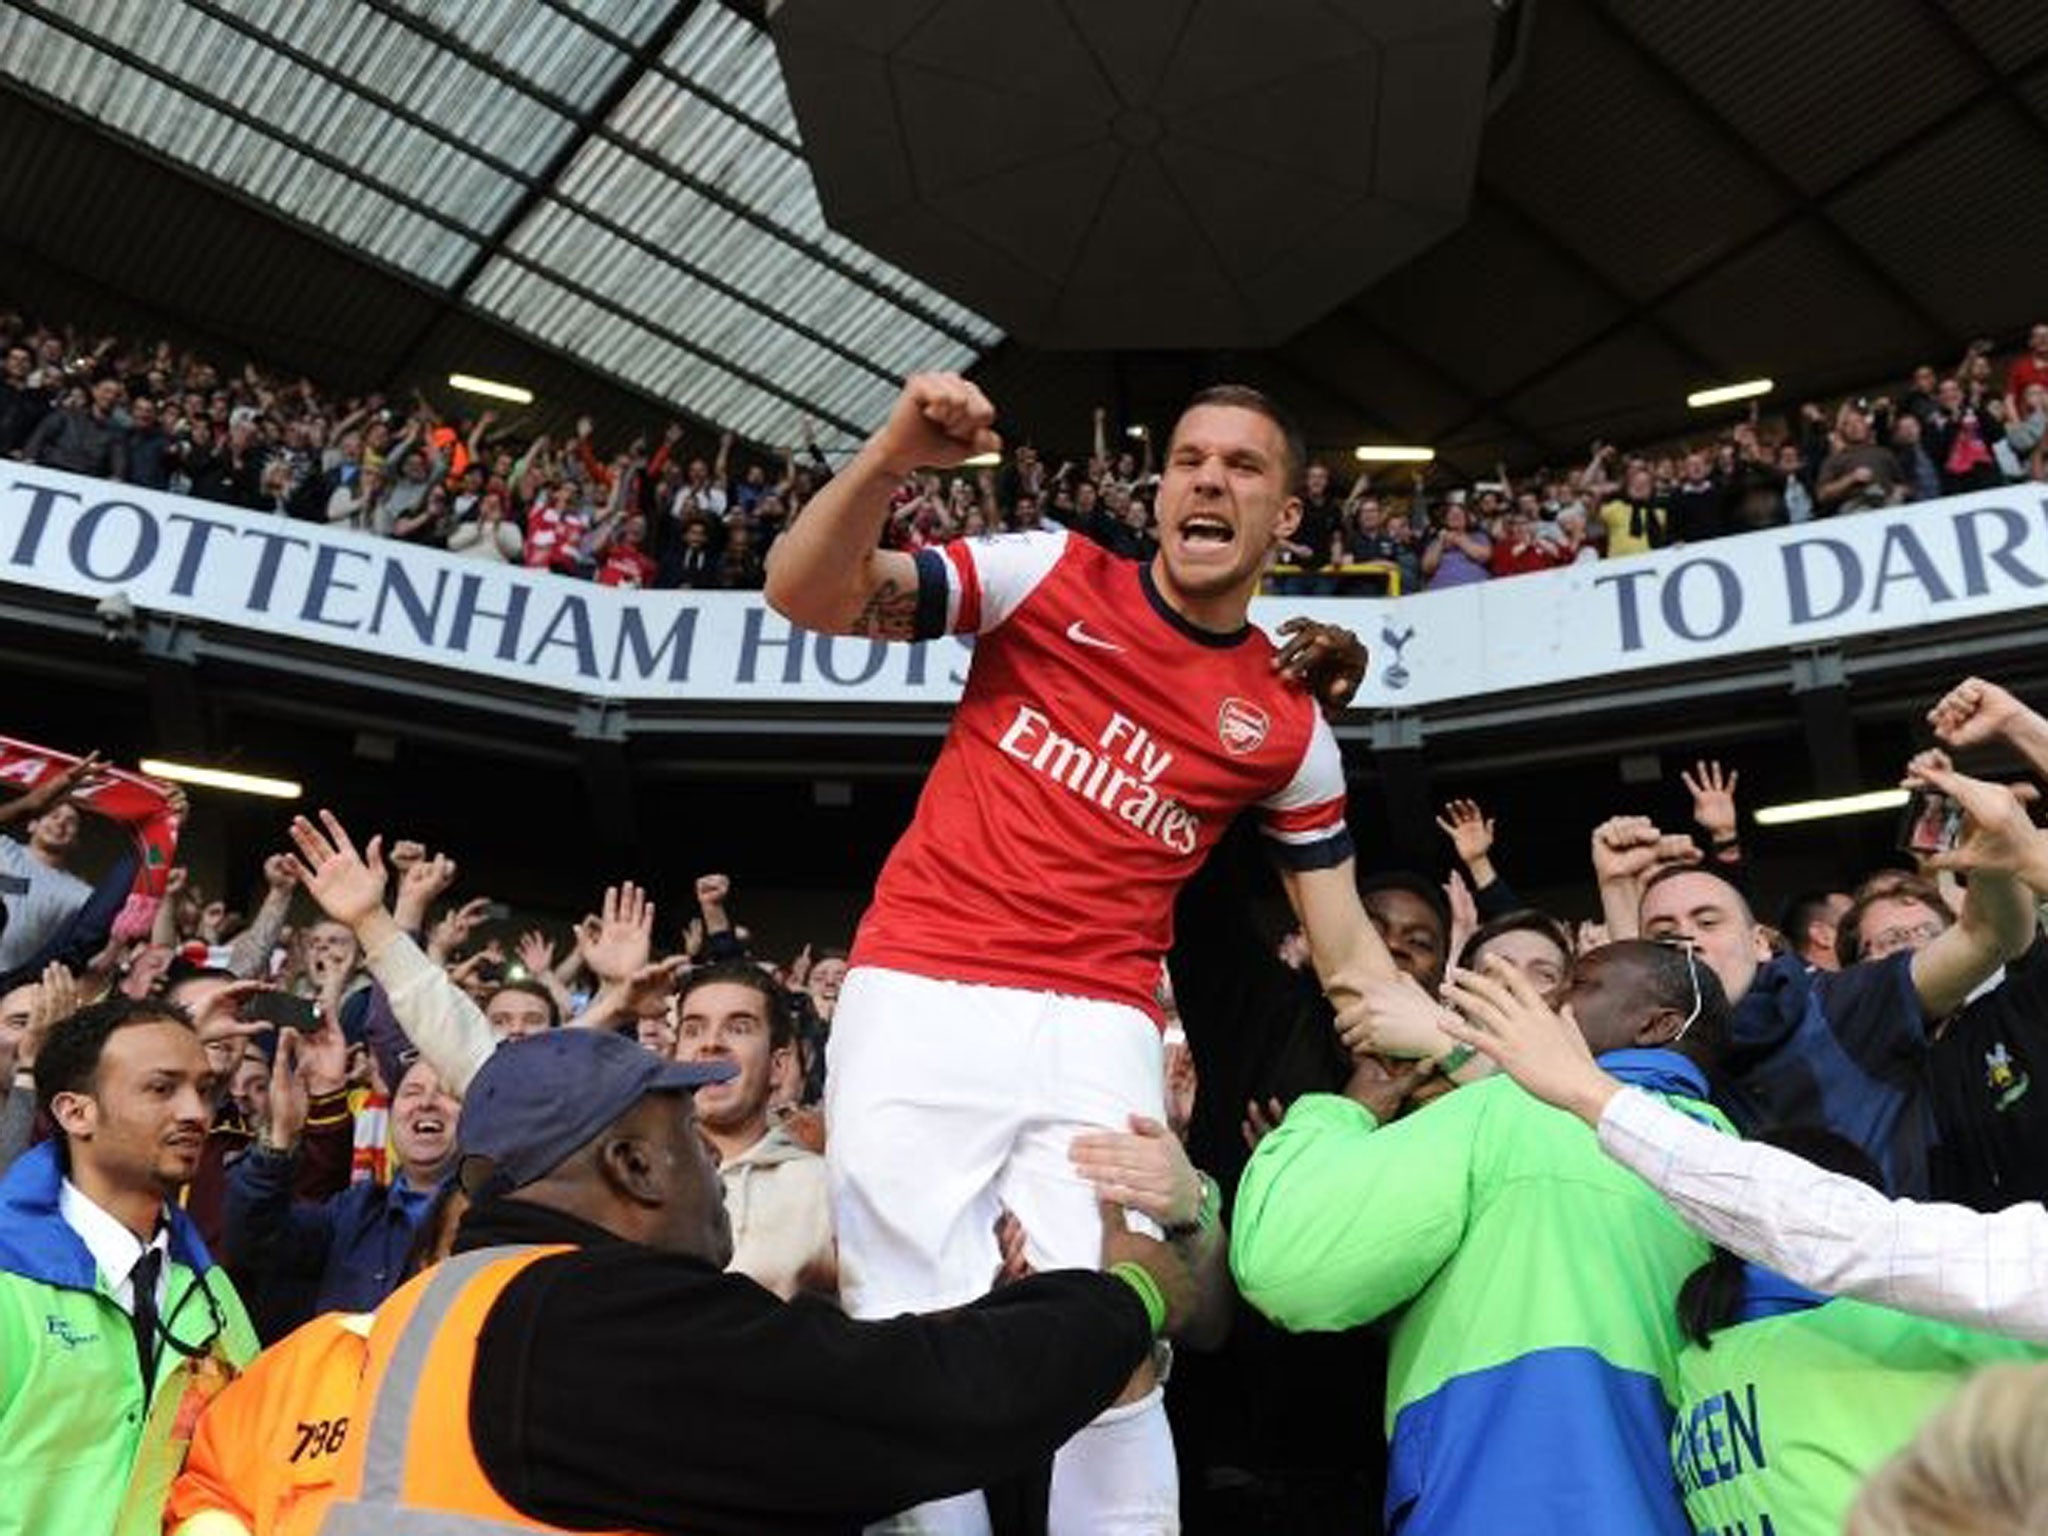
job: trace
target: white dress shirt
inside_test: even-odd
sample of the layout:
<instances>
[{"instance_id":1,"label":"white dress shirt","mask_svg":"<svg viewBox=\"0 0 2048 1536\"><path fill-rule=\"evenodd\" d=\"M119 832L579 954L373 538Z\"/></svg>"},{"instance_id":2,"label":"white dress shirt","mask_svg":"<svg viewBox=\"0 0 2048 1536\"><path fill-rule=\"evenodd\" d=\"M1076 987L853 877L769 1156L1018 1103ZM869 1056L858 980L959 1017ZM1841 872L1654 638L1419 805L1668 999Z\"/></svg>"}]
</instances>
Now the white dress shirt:
<instances>
[{"instance_id":1,"label":"white dress shirt","mask_svg":"<svg viewBox=\"0 0 2048 1536\"><path fill-rule=\"evenodd\" d=\"M60 1215L87 1246L116 1302L132 1315L134 1307L132 1273L147 1248L163 1250L167 1259L159 1268L156 1288L159 1316L165 1304L168 1276L168 1226L160 1224L150 1243L144 1244L128 1227L84 1194L67 1178L60 1189Z\"/></svg>"},{"instance_id":2,"label":"white dress shirt","mask_svg":"<svg viewBox=\"0 0 2048 1536\"><path fill-rule=\"evenodd\" d=\"M1825 1295L1847 1296L2036 1343L2048 1343L2048 1207L2030 1201L1990 1215L1955 1205L1892 1199L1855 1179L1829 1173L1783 1150L1721 1134L1633 1088L1625 1088L1608 1104L1597 1130L1602 1148L1657 1189L1691 1226L1717 1244Z\"/></svg>"}]
</instances>

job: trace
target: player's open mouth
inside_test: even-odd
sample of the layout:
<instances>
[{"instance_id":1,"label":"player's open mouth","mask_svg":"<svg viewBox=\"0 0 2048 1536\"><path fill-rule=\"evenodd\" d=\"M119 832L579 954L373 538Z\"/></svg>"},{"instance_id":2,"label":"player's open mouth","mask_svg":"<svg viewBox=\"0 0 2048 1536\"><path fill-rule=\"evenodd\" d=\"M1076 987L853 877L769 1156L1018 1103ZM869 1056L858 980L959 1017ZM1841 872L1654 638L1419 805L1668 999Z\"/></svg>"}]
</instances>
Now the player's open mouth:
<instances>
[{"instance_id":1,"label":"player's open mouth","mask_svg":"<svg viewBox=\"0 0 2048 1536\"><path fill-rule=\"evenodd\" d=\"M425 1115L415 1118L411 1128L416 1136L436 1136L446 1133L446 1122L438 1116Z\"/></svg>"},{"instance_id":2,"label":"player's open mouth","mask_svg":"<svg viewBox=\"0 0 2048 1536\"><path fill-rule=\"evenodd\" d=\"M1187 518L1180 526L1180 534L1183 544L1225 546L1235 541L1235 529L1224 520L1202 516Z\"/></svg>"}]
</instances>

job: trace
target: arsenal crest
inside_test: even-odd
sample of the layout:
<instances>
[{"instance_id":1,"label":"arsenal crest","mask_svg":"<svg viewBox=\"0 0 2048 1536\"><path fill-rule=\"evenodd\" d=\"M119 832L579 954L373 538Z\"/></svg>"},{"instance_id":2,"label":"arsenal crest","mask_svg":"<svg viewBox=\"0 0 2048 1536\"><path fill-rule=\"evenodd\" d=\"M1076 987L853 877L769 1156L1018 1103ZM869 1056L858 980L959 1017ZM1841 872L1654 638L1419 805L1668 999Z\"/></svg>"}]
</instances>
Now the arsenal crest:
<instances>
[{"instance_id":1,"label":"arsenal crest","mask_svg":"<svg viewBox=\"0 0 2048 1536\"><path fill-rule=\"evenodd\" d=\"M1269 718L1263 710L1236 697L1225 698L1219 710L1218 731L1221 743L1231 754L1242 755L1254 751L1265 742L1269 727Z\"/></svg>"}]
</instances>

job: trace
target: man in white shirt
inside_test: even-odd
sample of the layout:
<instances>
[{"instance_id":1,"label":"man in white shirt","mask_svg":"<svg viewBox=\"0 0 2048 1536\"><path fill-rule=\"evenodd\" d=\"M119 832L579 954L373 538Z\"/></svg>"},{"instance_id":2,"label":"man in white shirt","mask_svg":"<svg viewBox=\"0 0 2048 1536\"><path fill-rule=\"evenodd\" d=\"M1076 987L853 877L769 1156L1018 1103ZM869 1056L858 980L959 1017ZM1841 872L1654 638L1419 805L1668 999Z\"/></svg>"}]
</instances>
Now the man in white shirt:
<instances>
[{"instance_id":1,"label":"man in white shirt","mask_svg":"<svg viewBox=\"0 0 2048 1536\"><path fill-rule=\"evenodd\" d=\"M1823 1294L1848 1297L2048 1344L2048 1208L2029 1201L1989 1215L1942 1203L1896 1200L1776 1149L1723 1136L1625 1087L1594 1064L1575 1024L1550 1009L1518 973L1491 965L1485 975L1456 972L1445 994L1466 1017L1445 1023L1445 1032L1487 1054L1530 1093L1578 1116L1597 1131L1601 1148L1656 1188L1690 1225L1717 1244ZM1915 761L1913 782L1954 797L1969 816L1962 844L1929 860L1934 867L2001 871L2048 896L2048 834L2034 828L2023 803L2005 786L1954 774L1936 753Z\"/></svg>"}]
</instances>

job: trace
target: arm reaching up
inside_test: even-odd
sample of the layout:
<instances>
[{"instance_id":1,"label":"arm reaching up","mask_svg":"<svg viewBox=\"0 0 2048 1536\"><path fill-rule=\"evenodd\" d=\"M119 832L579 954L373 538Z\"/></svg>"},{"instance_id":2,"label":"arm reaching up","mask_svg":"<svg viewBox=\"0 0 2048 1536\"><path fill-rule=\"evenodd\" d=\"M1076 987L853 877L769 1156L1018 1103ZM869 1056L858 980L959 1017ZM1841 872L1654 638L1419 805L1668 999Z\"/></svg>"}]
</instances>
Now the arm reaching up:
<instances>
[{"instance_id":1,"label":"arm reaching up","mask_svg":"<svg viewBox=\"0 0 2048 1536\"><path fill-rule=\"evenodd\" d=\"M2021 754L2036 773L2048 778L2048 721L2000 685L1971 676L1949 691L1929 713L1928 720L1938 740L1952 752L1990 743L2002 742Z\"/></svg>"},{"instance_id":2,"label":"arm reaching up","mask_svg":"<svg viewBox=\"0 0 2048 1536\"><path fill-rule=\"evenodd\" d=\"M999 450L994 408L977 387L956 374L932 373L908 378L888 420L807 504L801 517L773 544L768 557L765 595L771 606L798 625L815 631L904 640L914 637L919 584L913 559L905 553L877 548L893 490L907 473L924 466L950 468L977 454Z\"/></svg>"},{"instance_id":3,"label":"arm reaching up","mask_svg":"<svg viewBox=\"0 0 2048 1536\"><path fill-rule=\"evenodd\" d=\"M497 1043L482 1012L400 928L382 902L388 878L379 837L373 837L361 854L334 813L322 810L320 828L304 817L295 818L290 830L298 851L293 863L299 881L329 917L350 927L362 948L365 965L386 992L393 1016L458 1097Z\"/></svg>"}]
</instances>

